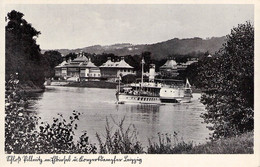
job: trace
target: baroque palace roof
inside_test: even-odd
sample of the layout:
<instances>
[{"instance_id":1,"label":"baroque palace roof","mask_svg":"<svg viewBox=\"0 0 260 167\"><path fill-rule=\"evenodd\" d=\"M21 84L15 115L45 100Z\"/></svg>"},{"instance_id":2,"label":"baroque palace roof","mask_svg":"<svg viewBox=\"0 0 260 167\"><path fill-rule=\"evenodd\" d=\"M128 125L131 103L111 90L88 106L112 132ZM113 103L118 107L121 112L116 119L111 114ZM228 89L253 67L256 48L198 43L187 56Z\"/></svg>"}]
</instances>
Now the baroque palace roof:
<instances>
[{"instance_id":1,"label":"baroque palace roof","mask_svg":"<svg viewBox=\"0 0 260 167\"><path fill-rule=\"evenodd\" d=\"M118 62L112 62L109 58L108 61L99 67L102 68L126 68L131 69L135 68L126 63L124 59L120 59L122 60Z\"/></svg>"}]
</instances>

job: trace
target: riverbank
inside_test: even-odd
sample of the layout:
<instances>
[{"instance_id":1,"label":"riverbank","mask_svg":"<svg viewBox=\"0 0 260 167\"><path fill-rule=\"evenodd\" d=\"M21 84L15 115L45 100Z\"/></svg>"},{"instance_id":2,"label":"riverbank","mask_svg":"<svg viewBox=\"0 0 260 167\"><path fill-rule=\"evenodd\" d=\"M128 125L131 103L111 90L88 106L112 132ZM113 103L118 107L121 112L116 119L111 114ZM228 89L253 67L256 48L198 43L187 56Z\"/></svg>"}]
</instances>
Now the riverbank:
<instances>
[{"instance_id":1,"label":"riverbank","mask_svg":"<svg viewBox=\"0 0 260 167\"><path fill-rule=\"evenodd\" d=\"M96 88L101 88L112 89L116 89L116 86L119 84L111 82L99 81L84 81L80 82L71 82L65 85L62 86L75 87L81 87Z\"/></svg>"},{"instance_id":2,"label":"riverbank","mask_svg":"<svg viewBox=\"0 0 260 167\"><path fill-rule=\"evenodd\" d=\"M79 87L96 88L103 88L112 89L116 89L116 86L119 84L114 82L98 81L87 81L75 82L59 81L53 81L52 80L51 85L56 86L62 86L75 87ZM202 93L202 90L194 87L192 87L192 92L195 93Z\"/></svg>"},{"instance_id":3,"label":"riverbank","mask_svg":"<svg viewBox=\"0 0 260 167\"><path fill-rule=\"evenodd\" d=\"M41 93L45 91L45 86L41 86L41 87L35 85L35 84L28 82L29 83L19 85L19 91L22 91L26 93Z\"/></svg>"}]
</instances>

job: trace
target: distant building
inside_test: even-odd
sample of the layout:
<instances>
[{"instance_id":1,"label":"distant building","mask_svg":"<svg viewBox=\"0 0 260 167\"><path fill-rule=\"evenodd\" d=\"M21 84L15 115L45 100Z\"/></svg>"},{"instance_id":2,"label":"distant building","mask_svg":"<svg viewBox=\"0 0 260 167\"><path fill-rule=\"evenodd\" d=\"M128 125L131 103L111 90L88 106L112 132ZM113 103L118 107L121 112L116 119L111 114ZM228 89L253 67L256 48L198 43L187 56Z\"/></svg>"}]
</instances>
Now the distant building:
<instances>
[{"instance_id":1,"label":"distant building","mask_svg":"<svg viewBox=\"0 0 260 167\"><path fill-rule=\"evenodd\" d=\"M187 62L186 61L185 65L188 66L194 63L198 62L198 58L189 58Z\"/></svg>"},{"instance_id":2,"label":"distant building","mask_svg":"<svg viewBox=\"0 0 260 167\"><path fill-rule=\"evenodd\" d=\"M107 62L102 65L99 67L101 72L101 76L108 79L109 80L113 81L117 80L119 76L124 76L128 74L132 74L134 75L137 73L134 71L134 67L131 66L125 62L124 57L121 57L121 60L118 62L113 62L109 56Z\"/></svg>"},{"instance_id":3,"label":"distant building","mask_svg":"<svg viewBox=\"0 0 260 167\"><path fill-rule=\"evenodd\" d=\"M198 58L188 58L187 62L185 63L179 63L177 66L178 71L184 70L190 65L194 63L198 62Z\"/></svg>"},{"instance_id":4,"label":"distant building","mask_svg":"<svg viewBox=\"0 0 260 167\"><path fill-rule=\"evenodd\" d=\"M85 80L100 80L101 76L100 68L96 66L92 63L90 59L89 60L87 64L85 64L85 75L82 74L81 78Z\"/></svg>"},{"instance_id":5,"label":"distant building","mask_svg":"<svg viewBox=\"0 0 260 167\"><path fill-rule=\"evenodd\" d=\"M173 59L175 58L170 58L164 65L159 68L161 74L165 76L168 76L175 77L179 74L178 72L178 68L177 68L178 66L175 60Z\"/></svg>"},{"instance_id":6,"label":"distant building","mask_svg":"<svg viewBox=\"0 0 260 167\"><path fill-rule=\"evenodd\" d=\"M160 67L160 71L161 75L169 76L171 77L175 77L179 75L179 71L183 71L184 70L190 65L196 62L198 62L198 59L196 58L189 58L187 62L185 63L177 63L174 58L169 58L169 60L167 60L167 61L164 65Z\"/></svg>"},{"instance_id":7,"label":"distant building","mask_svg":"<svg viewBox=\"0 0 260 167\"><path fill-rule=\"evenodd\" d=\"M78 54L80 55L75 59L73 61L63 62L59 65L55 67L55 76L57 77L61 77L65 79L72 80L96 80L100 79L101 76L99 68L92 63L91 60L82 54Z\"/></svg>"},{"instance_id":8,"label":"distant building","mask_svg":"<svg viewBox=\"0 0 260 167\"><path fill-rule=\"evenodd\" d=\"M181 71L186 70L186 69L188 65L185 64L187 63L178 63L177 67L177 71Z\"/></svg>"},{"instance_id":9,"label":"distant building","mask_svg":"<svg viewBox=\"0 0 260 167\"><path fill-rule=\"evenodd\" d=\"M62 62L62 63L55 67L55 76L57 77L59 77L64 76L62 75L66 72L62 71L62 67L66 64L68 63L65 61Z\"/></svg>"}]
</instances>

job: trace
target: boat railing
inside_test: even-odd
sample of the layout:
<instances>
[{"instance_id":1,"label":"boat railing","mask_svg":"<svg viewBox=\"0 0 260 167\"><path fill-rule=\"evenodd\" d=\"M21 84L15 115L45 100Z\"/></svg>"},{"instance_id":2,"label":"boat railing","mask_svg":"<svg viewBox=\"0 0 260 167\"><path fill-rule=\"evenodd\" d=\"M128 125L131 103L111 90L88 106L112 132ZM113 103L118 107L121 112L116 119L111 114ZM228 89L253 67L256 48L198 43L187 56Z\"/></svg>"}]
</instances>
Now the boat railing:
<instances>
[{"instance_id":1,"label":"boat railing","mask_svg":"<svg viewBox=\"0 0 260 167\"><path fill-rule=\"evenodd\" d=\"M158 83L148 82L144 82L142 83L136 83L126 84L123 86L128 87L128 86L131 87L158 87L159 88L164 86L164 84Z\"/></svg>"},{"instance_id":2,"label":"boat railing","mask_svg":"<svg viewBox=\"0 0 260 167\"><path fill-rule=\"evenodd\" d=\"M169 88L185 88L185 85L183 84L170 84L172 85L162 83L148 82L145 82L141 83L133 83L121 85L124 87L155 87L160 88L164 87Z\"/></svg>"}]
</instances>

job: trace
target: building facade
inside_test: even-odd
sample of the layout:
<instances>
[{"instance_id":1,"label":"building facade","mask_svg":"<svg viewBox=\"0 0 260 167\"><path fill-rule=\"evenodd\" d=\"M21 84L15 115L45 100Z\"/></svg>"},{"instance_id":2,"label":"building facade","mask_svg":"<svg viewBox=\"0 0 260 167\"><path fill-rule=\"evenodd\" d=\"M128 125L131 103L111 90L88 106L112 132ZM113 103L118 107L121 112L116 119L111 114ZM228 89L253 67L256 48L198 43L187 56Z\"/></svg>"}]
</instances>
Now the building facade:
<instances>
[{"instance_id":1,"label":"building facade","mask_svg":"<svg viewBox=\"0 0 260 167\"><path fill-rule=\"evenodd\" d=\"M159 68L161 75L167 76L170 77L175 77L179 74L178 71L178 66L175 60L171 58L172 59L167 60L165 64Z\"/></svg>"},{"instance_id":2,"label":"building facade","mask_svg":"<svg viewBox=\"0 0 260 167\"><path fill-rule=\"evenodd\" d=\"M124 57L121 57L120 61L115 62L111 61L111 59L109 56L107 62L102 65L99 67L101 72L101 76L108 79L108 80L112 81L116 81L119 77L120 76L124 76L130 74L136 75L136 70L135 72L134 67L131 66L125 62Z\"/></svg>"},{"instance_id":3,"label":"building facade","mask_svg":"<svg viewBox=\"0 0 260 167\"><path fill-rule=\"evenodd\" d=\"M97 80L101 78L101 76L99 68L92 63L91 60L82 54L78 54L80 55L75 59L73 61L63 62L59 65L55 67L55 76L58 77L68 80L76 80L74 81L83 80Z\"/></svg>"},{"instance_id":4,"label":"building facade","mask_svg":"<svg viewBox=\"0 0 260 167\"><path fill-rule=\"evenodd\" d=\"M160 67L160 71L161 75L162 75L168 76L175 77L179 75L179 71L187 70L186 69L187 67L192 64L198 62L198 59L196 58L189 58L186 63L178 63L173 59L175 58L170 58L164 65Z\"/></svg>"}]
</instances>

